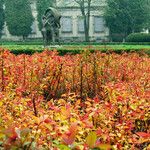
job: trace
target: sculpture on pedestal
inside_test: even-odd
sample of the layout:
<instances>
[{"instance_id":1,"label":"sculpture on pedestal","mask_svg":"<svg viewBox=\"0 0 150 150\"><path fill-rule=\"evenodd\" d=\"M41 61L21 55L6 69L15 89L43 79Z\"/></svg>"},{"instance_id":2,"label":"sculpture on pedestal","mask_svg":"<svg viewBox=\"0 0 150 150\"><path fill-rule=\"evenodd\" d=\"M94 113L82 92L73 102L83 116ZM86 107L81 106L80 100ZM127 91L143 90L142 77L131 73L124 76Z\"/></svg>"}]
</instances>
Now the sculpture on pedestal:
<instances>
[{"instance_id":1,"label":"sculpture on pedestal","mask_svg":"<svg viewBox=\"0 0 150 150\"><path fill-rule=\"evenodd\" d=\"M43 26L42 31L44 46L46 46L50 44L54 44L53 45L57 42L59 42L59 30L61 26L60 25L60 20L61 16L59 12L54 8L53 7L49 7L45 12L42 18L42 24Z\"/></svg>"}]
</instances>

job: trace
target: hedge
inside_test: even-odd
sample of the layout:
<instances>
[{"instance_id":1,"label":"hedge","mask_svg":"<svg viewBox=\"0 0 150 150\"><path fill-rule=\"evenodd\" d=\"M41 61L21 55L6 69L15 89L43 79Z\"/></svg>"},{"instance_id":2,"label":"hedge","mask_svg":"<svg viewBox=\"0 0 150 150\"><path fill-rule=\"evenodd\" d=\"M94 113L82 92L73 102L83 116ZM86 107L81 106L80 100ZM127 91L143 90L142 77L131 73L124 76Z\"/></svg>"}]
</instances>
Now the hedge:
<instances>
[{"instance_id":1,"label":"hedge","mask_svg":"<svg viewBox=\"0 0 150 150\"><path fill-rule=\"evenodd\" d=\"M111 36L111 40L114 42L118 42L116 43L120 42L123 42L123 40L125 36L124 34L118 33L112 33Z\"/></svg>"},{"instance_id":2,"label":"hedge","mask_svg":"<svg viewBox=\"0 0 150 150\"><path fill-rule=\"evenodd\" d=\"M149 55L150 55L150 50L138 49L96 49L98 50L90 49L86 49L89 50L91 52L97 51L101 51L103 53L114 53L112 52L116 53L121 54L125 52L129 53L130 52L136 52L141 54L145 53ZM17 50L13 49L15 50L11 50L11 53L18 55L21 54L26 54L31 55L37 52L39 53L45 50L43 49L44 50L40 49L34 50L31 49L27 50L23 49ZM67 49L69 50L65 49L59 49L57 50L60 56L61 55L70 54L68 55L73 54L79 54L83 52L85 50L81 48L82 49L71 49L73 50ZM52 48L51 50L53 50Z\"/></svg>"},{"instance_id":3,"label":"hedge","mask_svg":"<svg viewBox=\"0 0 150 150\"><path fill-rule=\"evenodd\" d=\"M126 39L126 42L150 42L150 34L144 33L133 33L129 35L128 35Z\"/></svg>"}]
</instances>

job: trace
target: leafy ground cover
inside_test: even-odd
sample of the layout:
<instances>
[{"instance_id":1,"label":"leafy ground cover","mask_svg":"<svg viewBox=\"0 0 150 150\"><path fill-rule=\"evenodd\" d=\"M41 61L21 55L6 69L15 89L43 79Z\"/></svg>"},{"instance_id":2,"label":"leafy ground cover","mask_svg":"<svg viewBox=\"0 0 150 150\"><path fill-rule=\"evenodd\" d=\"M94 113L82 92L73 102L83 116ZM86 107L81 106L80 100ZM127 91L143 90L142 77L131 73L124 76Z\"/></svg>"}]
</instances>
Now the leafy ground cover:
<instances>
[{"instance_id":1,"label":"leafy ground cover","mask_svg":"<svg viewBox=\"0 0 150 150\"><path fill-rule=\"evenodd\" d=\"M45 51L41 53L36 53L32 55L15 55L1 48L0 51L0 110L0 149L21 149L28 150L32 149L41 150L49 149L54 150L99 150L108 150L112 149L117 150L125 150L129 149L134 150L150 150L150 112L149 108L150 102L150 58L146 54L140 55L136 53L124 53L120 55L114 53L108 54L97 51L91 53L86 50L81 54L59 56L57 51Z\"/></svg>"}]
</instances>

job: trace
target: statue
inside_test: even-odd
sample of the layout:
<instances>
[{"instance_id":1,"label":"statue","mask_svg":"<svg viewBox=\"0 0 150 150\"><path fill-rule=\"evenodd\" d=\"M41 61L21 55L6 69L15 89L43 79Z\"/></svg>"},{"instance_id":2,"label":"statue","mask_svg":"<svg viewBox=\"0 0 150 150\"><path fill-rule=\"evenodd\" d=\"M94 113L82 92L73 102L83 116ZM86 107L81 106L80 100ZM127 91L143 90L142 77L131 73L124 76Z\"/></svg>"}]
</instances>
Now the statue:
<instances>
[{"instance_id":1,"label":"statue","mask_svg":"<svg viewBox=\"0 0 150 150\"><path fill-rule=\"evenodd\" d=\"M59 42L59 30L61 26L60 25L60 20L61 16L60 14L55 8L49 7L45 12L42 18L42 24L43 26L42 31L44 46L46 46L51 43L54 44L56 43L54 42Z\"/></svg>"}]
</instances>

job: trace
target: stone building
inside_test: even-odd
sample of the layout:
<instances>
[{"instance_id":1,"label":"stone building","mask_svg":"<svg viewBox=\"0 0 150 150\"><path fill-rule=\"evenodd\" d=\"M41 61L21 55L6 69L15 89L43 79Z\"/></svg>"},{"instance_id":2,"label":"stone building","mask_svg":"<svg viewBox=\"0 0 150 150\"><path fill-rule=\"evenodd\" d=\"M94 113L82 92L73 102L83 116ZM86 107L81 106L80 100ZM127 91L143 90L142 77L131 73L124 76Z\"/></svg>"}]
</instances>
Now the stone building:
<instances>
[{"instance_id":1,"label":"stone building","mask_svg":"<svg viewBox=\"0 0 150 150\"><path fill-rule=\"evenodd\" d=\"M79 5L73 0L59 0L55 3L57 4L56 6L57 8L60 12L62 16L61 20L61 24L60 35L61 40L72 41L84 41L84 24L82 15L80 9ZM108 37L109 33L109 32L108 28L106 28L104 19L103 18L103 14L105 5L104 1L103 3L98 0L92 0L93 2L91 6L90 25L89 31L90 39L93 41L102 41ZM32 10L33 15L35 19L34 20L32 27L32 33L27 37L30 38L42 38L41 32L39 31L37 18L36 3L34 0L31 4ZM2 38L5 39L9 39L18 40L22 38L23 37L18 37L10 35L8 29L7 31L7 26L6 23L3 31L3 35Z\"/></svg>"}]
</instances>

